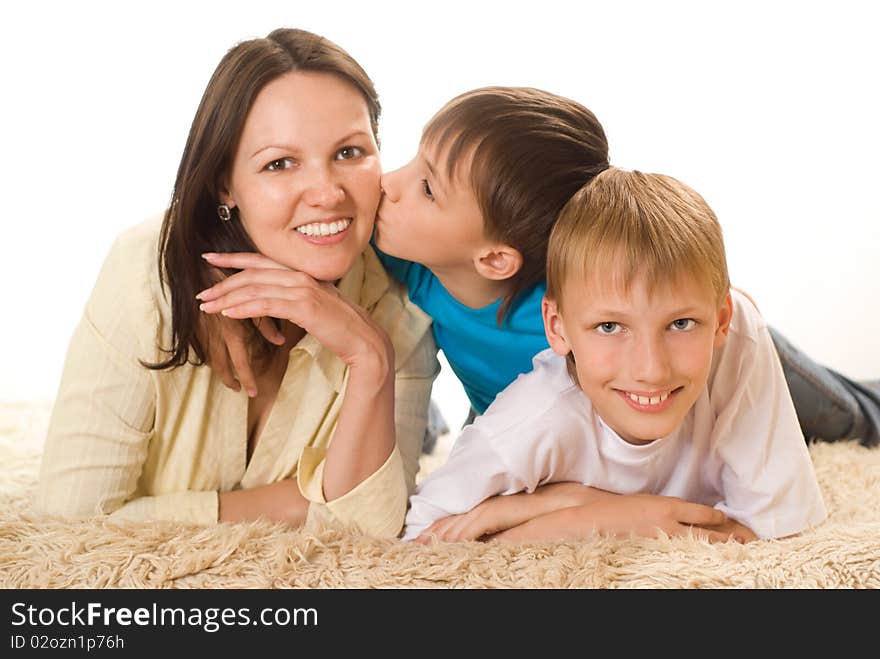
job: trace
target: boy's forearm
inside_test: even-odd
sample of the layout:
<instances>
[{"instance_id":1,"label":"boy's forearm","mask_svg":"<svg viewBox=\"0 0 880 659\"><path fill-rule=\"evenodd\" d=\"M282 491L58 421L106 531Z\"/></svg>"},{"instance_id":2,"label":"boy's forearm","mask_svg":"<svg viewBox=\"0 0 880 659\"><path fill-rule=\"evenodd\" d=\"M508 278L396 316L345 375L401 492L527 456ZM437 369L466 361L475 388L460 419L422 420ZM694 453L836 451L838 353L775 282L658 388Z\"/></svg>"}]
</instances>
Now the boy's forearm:
<instances>
[{"instance_id":1,"label":"boy's forearm","mask_svg":"<svg viewBox=\"0 0 880 659\"><path fill-rule=\"evenodd\" d=\"M485 501L481 506L485 508L486 526L496 529L505 529L515 527L534 519L562 509L589 504L611 497L619 496L609 492L574 482L558 482L539 487L532 493L523 493L512 495L499 495Z\"/></svg>"},{"instance_id":2,"label":"boy's forearm","mask_svg":"<svg viewBox=\"0 0 880 659\"><path fill-rule=\"evenodd\" d=\"M724 542L732 538L740 542L747 542L757 538L747 527L725 516L723 512L711 507L668 496L639 494L619 495L605 492L590 503L571 506L541 515L493 536L493 539L513 541L538 541L579 539L598 533L605 535L657 537L661 532L671 536L696 535L712 542Z\"/></svg>"},{"instance_id":3,"label":"boy's forearm","mask_svg":"<svg viewBox=\"0 0 880 659\"><path fill-rule=\"evenodd\" d=\"M521 542L528 541L546 541L582 538L594 529L590 523L588 530L584 528L585 517L580 506L559 509L534 517L523 523L496 534L491 538L500 540Z\"/></svg>"},{"instance_id":4,"label":"boy's forearm","mask_svg":"<svg viewBox=\"0 0 880 659\"><path fill-rule=\"evenodd\" d=\"M619 495L601 489L575 482L556 482L539 487L531 496L536 496L544 501L542 514L548 513L558 509L581 505L585 505Z\"/></svg>"}]
</instances>

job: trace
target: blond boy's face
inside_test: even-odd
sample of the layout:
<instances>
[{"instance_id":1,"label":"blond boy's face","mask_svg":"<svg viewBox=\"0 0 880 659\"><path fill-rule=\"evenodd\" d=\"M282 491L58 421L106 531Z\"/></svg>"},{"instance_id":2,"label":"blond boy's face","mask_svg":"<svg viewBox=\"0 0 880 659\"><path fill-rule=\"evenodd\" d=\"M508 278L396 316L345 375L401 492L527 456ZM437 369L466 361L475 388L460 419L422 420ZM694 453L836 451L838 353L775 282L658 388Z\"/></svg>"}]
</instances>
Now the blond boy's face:
<instances>
[{"instance_id":1,"label":"blond boy's face","mask_svg":"<svg viewBox=\"0 0 880 659\"><path fill-rule=\"evenodd\" d=\"M670 435L682 422L706 386L714 350L724 344L732 312L732 303L729 293L720 305L710 287L685 276L669 284L658 284L650 292L643 277L637 277L628 291L588 285L582 281L569 281L562 289L563 314L551 300L544 301L545 327L551 347L561 356L573 351L580 386L604 422L628 443L644 444Z\"/></svg>"},{"instance_id":2,"label":"blond boy's face","mask_svg":"<svg viewBox=\"0 0 880 659\"><path fill-rule=\"evenodd\" d=\"M483 217L471 188L466 182L468 176L470 155L466 155L467 162L458 168L454 180L445 176L445 152L438 153L422 144L416 157L406 165L382 176L383 195L376 218L375 239L378 248L389 255L423 264L435 272L471 266L474 256L485 241Z\"/></svg>"}]
</instances>

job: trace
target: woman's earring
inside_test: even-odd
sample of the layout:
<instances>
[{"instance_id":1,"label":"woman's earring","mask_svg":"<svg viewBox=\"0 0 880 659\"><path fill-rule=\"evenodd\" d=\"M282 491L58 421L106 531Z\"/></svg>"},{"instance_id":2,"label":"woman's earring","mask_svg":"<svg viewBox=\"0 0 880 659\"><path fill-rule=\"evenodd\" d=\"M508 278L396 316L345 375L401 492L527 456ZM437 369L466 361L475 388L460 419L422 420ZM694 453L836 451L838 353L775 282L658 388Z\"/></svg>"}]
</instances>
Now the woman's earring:
<instances>
[{"instance_id":1,"label":"woman's earring","mask_svg":"<svg viewBox=\"0 0 880 659\"><path fill-rule=\"evenodd\" d=\"M217 213L219 218L223 221L229 221L232 216L231 208L226 204L220 204L217 208Z\"/></svg>"}]
</instances>

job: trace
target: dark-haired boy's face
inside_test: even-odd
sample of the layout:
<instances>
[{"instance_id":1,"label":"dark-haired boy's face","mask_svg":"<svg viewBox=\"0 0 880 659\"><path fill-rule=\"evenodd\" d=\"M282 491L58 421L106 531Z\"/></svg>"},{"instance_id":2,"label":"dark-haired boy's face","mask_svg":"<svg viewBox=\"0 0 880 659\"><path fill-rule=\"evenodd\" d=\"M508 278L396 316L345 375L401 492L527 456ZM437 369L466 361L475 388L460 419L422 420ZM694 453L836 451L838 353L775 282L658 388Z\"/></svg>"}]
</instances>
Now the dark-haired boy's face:
<instances>
[{"instance_id":1,"label":"dark-haired boy's face","mask_svg":"<svg viewBox=\"0 0 880 659\"><path fill-rule=\"evenodd\" d=\"M379 249L392 256L423 264L436 273L462 268L472 268L473 257L486 242L483 217L472 189L468 183L469 165L459 166L455 177L451 180L445 175L446 165L445 152L438 153L422 144L415 158L399 169L386 173L382 177L383 194L376 219L375 240ZM465 158L469 161L471 156L467 154Z\"/></svg>"}]
</instances>

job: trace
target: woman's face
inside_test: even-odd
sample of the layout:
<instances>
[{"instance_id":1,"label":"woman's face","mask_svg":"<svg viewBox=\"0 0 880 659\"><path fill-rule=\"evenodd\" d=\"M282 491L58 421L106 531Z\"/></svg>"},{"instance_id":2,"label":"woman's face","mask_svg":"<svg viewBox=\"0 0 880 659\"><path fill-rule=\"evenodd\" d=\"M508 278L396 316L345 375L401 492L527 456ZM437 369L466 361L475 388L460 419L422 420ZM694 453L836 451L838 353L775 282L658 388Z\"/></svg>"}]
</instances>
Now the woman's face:
<instances>
[{"instance_id":1,"label":"woman's face","mask_svg":"<svg viewBox=\"0 0 880 659\"><path fill-rule=\"evenodd\" d=\"M280 264L306 273L319 280L335 282L348 271L369 240L380 196L380 161L367 106L360 92L349 83L331 74L308 72L290 72L267 84L258 94L247 117L221 201L237 209L244 227L259 251Z\"/></svg>"}]
</instances>

